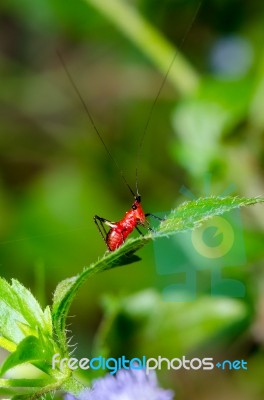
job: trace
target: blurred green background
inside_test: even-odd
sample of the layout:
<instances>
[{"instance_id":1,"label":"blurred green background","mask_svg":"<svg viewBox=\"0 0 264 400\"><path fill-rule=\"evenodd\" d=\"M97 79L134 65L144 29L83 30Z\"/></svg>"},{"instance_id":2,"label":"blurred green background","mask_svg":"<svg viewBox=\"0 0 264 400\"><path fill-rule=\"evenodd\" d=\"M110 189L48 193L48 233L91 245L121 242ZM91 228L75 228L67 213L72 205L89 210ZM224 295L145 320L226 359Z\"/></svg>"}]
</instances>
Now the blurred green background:
<instances>
[{"instance_id":1,"label":"blurred green background","mask_svg":"<svg viewBox=\"0 0 264 400\"><path fill-rule=\"evenodd\" d=\"M198 14L186 36L198 6L197 0L134 0L122 2L131 6L157 30L157 34L179 49L173 73L190 88L182 91L170 73L153 110L138 161L137 157L140 141L166 70L156 67L159 55L151 36L141 49L126 36L121 15L116 14L115 24L87 1L71 0L2 0L0 6L0 258L0 274L7 279L15 277L32 290L42 304L51 303L52 294L59 281L77 273L105 252L105 246L91 218L96 214L114 221L119 220L132 204L132 199L117 170L98 139L75 95L56 54L59 49L76 82L111 153L121 167L131 186L135 186L135 169L139 167L139 186L145 211L155 213L168 210L187 199L180 192L182 187L188 188L195 196L218 195L230 189L234 195L254 197L264 193L263 175L264 163L264 56L263 43L264 3L260 1L218 0L203 1ZM163 373L160 377L165 386L174 388L178 399L262 399L264 395L263 372L264 311L263 282L263 206L259 205L242 211L247 263L243 268L229 271L244 283L247 293L244 299L213 299L209 296L210 284L206 270L198 276L201 288L197 300L189 304L164 304L153 292L143 291L158 286L152 245L140 251L142 261L93 277L80 291L71 309L70 328L78 345L77 354L85 356L90 354L96 331L105 317L105 323L96 342L99 349L108 345L113 354L120 354L126 348L133 357L142 354L172 356L192 354L225 358L247 358L250 370L242 372L197 372ZM104 293L112 295L105 301L106 317L100 303ZM181 69L176 66L182 55L186 60L186 67ZM133 17L124 22L133 29ZM160 325L158 330L154 317L158 312ZM150 49L154 46L153 56L149 57ZM183 315L190 316L186 325ZM197 83L187 82L192 76ZM168 322L163 330L163 317ZM150 341L150 332L157 332ZM168 346L159 346L164 340Z\"/></svg>"}]
</instances>

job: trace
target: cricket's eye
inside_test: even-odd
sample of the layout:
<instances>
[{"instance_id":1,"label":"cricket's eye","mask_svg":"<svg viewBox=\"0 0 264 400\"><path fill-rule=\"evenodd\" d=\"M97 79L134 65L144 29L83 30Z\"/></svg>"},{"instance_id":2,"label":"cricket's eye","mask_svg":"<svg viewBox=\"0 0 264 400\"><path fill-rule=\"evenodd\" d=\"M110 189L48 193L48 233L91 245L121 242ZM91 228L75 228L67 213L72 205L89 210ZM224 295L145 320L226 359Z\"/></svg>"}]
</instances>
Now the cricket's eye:
<instances>
[{"instance_id":1,"label":"cricket's eye","mask_svg":"<svg viewBox=\"0 0 264 400\"><path fill-rule=\"evenodd\" d=\"M137 207L134 203L132 206L132 210L136 210L137 208Z\"/></svg>"}]
</instances>

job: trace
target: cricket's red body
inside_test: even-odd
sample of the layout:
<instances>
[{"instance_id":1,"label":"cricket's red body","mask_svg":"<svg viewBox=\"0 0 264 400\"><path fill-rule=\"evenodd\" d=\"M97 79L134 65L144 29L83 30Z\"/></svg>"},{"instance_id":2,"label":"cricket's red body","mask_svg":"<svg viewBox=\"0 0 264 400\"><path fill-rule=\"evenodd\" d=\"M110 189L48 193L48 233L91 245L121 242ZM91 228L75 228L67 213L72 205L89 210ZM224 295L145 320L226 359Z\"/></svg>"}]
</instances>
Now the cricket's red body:
<instances>
[{"instance_id":1,"label":"cricket's red body","mask_svg":"<svg viewBox=\"0 0 264 400\"><path fill-rule=\"evenodd\" d=\"M113 251L120 247L125 241L128 235L136 228L139 232L138 225L145 227L146 229L150 229L148 221L146 219L146 215L143 210L141 204L141 199L139 195L137 195L133 204L130 210L126 212L124 218L117 222L112 222L100 217L96 216L95 215L94 220L107 246L109 251ZM103 224L110 226L110 230L106 233L105 229ZM98 220L101 224L99 226Z\"/></svg>"},{"instance_id":2,"label":"cricket's red body","mask_svg":"<svg viewBox=\"0 0 264 400\"><path fill-rule=\"evenodd\" d=\"M106 239L106 243L110 251L114 251L123 244L127 237L137 226L137 225L141 225L147 227L148 223L145 217L145 214L140 203L140 199L136 199L133 204L131 210L127 211L123 219L122 218L119 222L113 223L113 225L107 234Z\"/></svg>"}]
</instances>

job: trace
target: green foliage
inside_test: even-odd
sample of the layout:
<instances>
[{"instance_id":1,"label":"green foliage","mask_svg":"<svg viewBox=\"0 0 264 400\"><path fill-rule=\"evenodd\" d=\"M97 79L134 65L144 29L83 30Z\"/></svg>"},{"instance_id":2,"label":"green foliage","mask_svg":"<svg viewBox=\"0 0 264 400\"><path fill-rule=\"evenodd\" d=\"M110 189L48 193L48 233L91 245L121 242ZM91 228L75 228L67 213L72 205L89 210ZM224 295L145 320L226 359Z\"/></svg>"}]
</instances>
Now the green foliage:
<instances>
[{"instance_id":1,"label":"green foliage","mask_svg":"<svg viewBox=\"0 0 264 400\"><path fill-rule=\"evenodd\" d=\"M1 315L0 322L0 346L12 353L5 360L1 367L0 374L2 376L11 369L25 363L30 363L46 374L44 379L0 379L0 388L14 388L18 387L39 388L36 392L39 396L43 391L46 392L62 386L65 380L69 381L69 372L52 369L51 364L52 357L55 353L59 353L62 358L64 354L53 333L52 323L50 309L48 305L43 312L34 296L27 289L16 280L12 280L12 286L0 277L0 311ZM72 386L77 386L73 381Z\"/></svg>"},{"instance_id":2,"label":"green foliage","mask_svg":"<svg viewBox=\"0 0 264 400\"><path fill-rule=\"evenodd\" d=\"M95 357L102 354L106 357L117 357L121 354L126 354L128 358L133 358L135 354L143 354L149 357L157 357L161 355L168 358L173 358L177 354L190 354L193 349L201 348L206 343L213 343L217 347L216 339L228 330L234 334L238 325L246 324L249 317L249 310L242 300L212 297L207 295L199 297L196 302L166 302L162 296L154 290L147 290L127 297L118 296L107 296L104 300L105 317L97 336L95 346Z\"/></svg>"},{"instance_id":3,"label":"green foliage","mask_svg":"<svg viewBox=\"0 0 264 400\"><path fill-rule=\"evenodd\" d=\"M50 360L57 348L56 344L52 336L52 326L49 306L43 312L38 303L32 294L15 279L10 286L2 277L0 280L0 310L1 314L0 325L0 346L12 352L4 362L1 368L0 373L2 376L7 371L21 364L29 362L33 364L48 375L50 371ZM9 381L1 380L2 387L9 387L24 386L23 380L7 380ZM36 381L33 379L26 385L31 386L41 386L51 384L52 380L40 380Z\"/></svg>"}]
</instances>

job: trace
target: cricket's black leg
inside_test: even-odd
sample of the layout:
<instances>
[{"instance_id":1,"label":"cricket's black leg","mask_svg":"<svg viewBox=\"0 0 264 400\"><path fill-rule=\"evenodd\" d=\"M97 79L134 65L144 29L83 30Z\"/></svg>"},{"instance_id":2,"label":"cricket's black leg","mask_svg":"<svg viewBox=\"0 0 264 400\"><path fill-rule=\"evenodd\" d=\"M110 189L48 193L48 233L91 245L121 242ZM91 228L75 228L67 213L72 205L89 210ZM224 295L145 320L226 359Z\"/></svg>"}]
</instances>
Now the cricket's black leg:
<instances>
[{"instance_id":1,"label":"cricket's black leg","mask_svg":"<svg viewBox=\"0 0 264 400\"><path fill-rule=\"evenodd\" d=\"M107 244L106 239L107 233L104 224L109 225L107 226L114 227L115 225L115 224L108 220L104 218L100 217L96 215L93 218L96 225L105 243Z\"/></svg>"},{"instance_id":2,"label":"cricket's black leg","mask_svg":"<svg viewBox=\"0 0 264 400\"><path fill-rule=\"evenodd\" d=\"M148 217L149 216L154 218L160 221L165 221L165 219L157 216L151 213L147 213L146 212L145 217Z\"/></svg>"},{"instance_id":3,"label":"cricket's black leg","mask_svg":"<svg viewBox=\"0 0 264 400\"><path fill-rule=\"evenodd\" d=\"M145 236L143 234L137 226L136 225L136 229L141 236Z\"/></svg>"},{"instance_id":4,"label":"cricket's black leg","mask_svg":"<svg viewBox=\"0 0 264 400\"><path fill-rule=\"evenodd\" d=\"M106 231L103 225L102 224L101 218L96 215L93 218L99 232L105 243L107 244L106 241ZM100 226L98 222L98 220L100 222Z\"/></svg>"},{"instance_id":5,"label":"cricket's black leg","mask_svg":"<svg viewBox=\"0 0 264 400\"><path fill-rule=\"evenodd\" d=\"M161 222L162 221L166 220L162 218L155 215L151 213L147 213L146 212L145 217L152 217L156 219ZM146 228L151 232L155 232L155 229L153 229L150 227Z\"/></svg>"}]
</instances>

